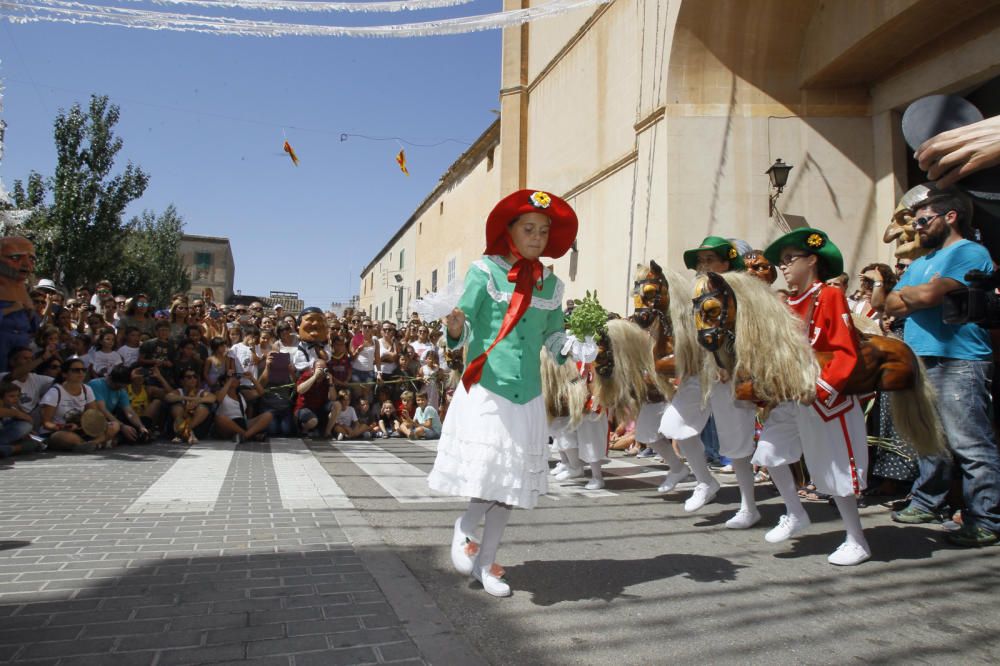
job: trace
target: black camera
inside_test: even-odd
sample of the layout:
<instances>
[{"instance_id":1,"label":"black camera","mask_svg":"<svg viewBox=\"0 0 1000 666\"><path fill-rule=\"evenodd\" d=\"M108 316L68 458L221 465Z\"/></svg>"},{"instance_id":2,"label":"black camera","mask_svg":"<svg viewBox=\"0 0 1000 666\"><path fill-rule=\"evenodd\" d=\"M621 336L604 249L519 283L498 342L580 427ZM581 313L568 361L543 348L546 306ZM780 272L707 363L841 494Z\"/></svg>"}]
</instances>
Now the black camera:
<instances>
[{"instance_id":1,"label":"black camera","mask_svg":"<svg viewBox=\"0 0 1000 666\"><path fill-rule=\"evenodd\" d=\"M968 283L968 286L947 293L942 304L942 319L944 323L955 325L967 323L975 323L987 328L1000 328L1000 296L994 292L1000 285L1000 272L988 273L976 270L966 274L965 279Z\"/></svg>"}]
</instances>

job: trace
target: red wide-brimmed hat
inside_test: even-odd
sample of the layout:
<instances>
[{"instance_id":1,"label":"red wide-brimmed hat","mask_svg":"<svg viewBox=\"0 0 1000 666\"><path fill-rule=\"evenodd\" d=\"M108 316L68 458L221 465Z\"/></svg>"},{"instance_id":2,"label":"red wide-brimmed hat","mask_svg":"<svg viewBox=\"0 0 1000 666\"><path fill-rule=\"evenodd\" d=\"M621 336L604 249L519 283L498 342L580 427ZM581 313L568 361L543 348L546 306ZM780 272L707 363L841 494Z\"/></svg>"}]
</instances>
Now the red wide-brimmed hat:
<instances>
[{"instance_id":1,"label":"red wide-brimmed hat","mask_svg":"<svg viewBox=\"0 0 1000 666\"><path fill-rule=\"evenodd\" d=\"M558 258L564 255L571 247L577 235L578 221L576 214L567 202L555 195L540 190L522 189L509 195L496 204L487 219L486 232L486 247L485 254L507 254L509 250L507 239L507 226L523 214L535 212L541 213L549 217L552 223L547 244L541 256Z\"/></svg>"}]
</instances>

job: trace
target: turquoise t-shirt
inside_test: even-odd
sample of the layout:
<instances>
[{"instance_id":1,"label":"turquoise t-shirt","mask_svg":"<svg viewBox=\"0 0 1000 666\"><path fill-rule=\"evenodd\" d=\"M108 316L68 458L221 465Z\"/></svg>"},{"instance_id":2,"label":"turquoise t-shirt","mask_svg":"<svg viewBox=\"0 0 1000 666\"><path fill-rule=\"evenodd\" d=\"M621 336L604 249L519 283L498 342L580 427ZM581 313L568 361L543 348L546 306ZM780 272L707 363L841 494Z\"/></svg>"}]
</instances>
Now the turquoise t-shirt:
<instances>
[{"instance_id":1,"label":"turquoise t-shirt","mask_svg":"<svg viewBox=\"0 0 1000 666\"><path fill-rule=\"evenodd\" d=\"M414 419L418 424L423 424L426 420L431 420L431 429L436 433L440 433L442 425L437 410L433 407L429 405L423 408L418 407L415 412Z\"/></svg>"},{"instance_id":2,"label":"turquoise t-shirt","mask_svg":"<svg viewBox=\"0 0 1000 666\"><path fill-rule=\"evenodd\" d=\"M904 329L904 340L918 356L937 356L946 358L968 360L992 360L992 346L988 331L977 324L969 323L958 325L945 324L942 320L942 305L914 311L907 317ZM953 279L962 284L966 284L965 275L973 269L990 272L994 269L989 253L983 246L968 240L962 240L915 260L903 275L896 289L928 283L934 276Z\"/></svg>"}]
</instances>

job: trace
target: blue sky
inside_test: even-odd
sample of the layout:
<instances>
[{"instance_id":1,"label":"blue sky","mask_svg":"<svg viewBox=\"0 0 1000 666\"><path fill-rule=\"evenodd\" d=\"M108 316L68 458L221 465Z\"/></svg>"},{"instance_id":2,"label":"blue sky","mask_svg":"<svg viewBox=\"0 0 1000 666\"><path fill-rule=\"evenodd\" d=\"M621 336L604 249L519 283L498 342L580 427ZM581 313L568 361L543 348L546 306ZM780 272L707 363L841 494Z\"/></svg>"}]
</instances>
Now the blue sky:
<instances>
[{"instance_id":1,"label":"blue sky","mask_svg":"<svg viewBox=\"0 0 1000 666\"><path fill-rule=\"evenodd\" d=\"M411 175L407 178L394 165L398 144L350 138L342 143L340 133L401 137L426 144L451 138L471 143L496 117L500 76L500 31L451 36L401 39L228 37L95 26L51 24L13 25L0 20L0 75L6 88L3 114L8 124L5 155L0 174L8 188L32 169L51 175L55 161L51 124L59 109L88 101L90 92L108 95L122 109L118 132L124 142L120 163L130 159L151 174L150 186L128 213L163 209L172 202L185 219L188 233L230 237L236 261L236 289L265 296L269 290L298 291L308 304L322 305L357 293L360 270L404 222L466 145L452 142L429 148L405 146ZM439 10L377 14L259 14L229 10L228 15L303 23L370 25L499 11L499 3L480 0L467 6ZM282 151L283 129L302 162L296 169Z\"/></svg>"}]
</instances>

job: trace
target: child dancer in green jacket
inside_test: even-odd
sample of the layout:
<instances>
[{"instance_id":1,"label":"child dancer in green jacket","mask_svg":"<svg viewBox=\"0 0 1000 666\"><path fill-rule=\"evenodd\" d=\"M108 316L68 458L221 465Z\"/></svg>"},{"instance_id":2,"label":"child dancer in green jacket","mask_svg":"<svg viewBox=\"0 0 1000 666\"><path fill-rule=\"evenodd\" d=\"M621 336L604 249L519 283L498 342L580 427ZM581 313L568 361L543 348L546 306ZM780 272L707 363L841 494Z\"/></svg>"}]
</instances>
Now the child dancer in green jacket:
<instances>
[{"instance_id":1,"label":"child dancer in green jacket","mask_svg":"<svg viewBox=\"0 0 1000 666\"><path fill-rule=\"evenodd\" d=\"M451 557L456 569L481 581L486 591L493 596L510 596L511 590L494 558L513 506L532 509L548 487L548 422L541 392L540 349L546 347L558 363L566 362L562 282L540 264L539 257L559 258L567 252L575 239L578 225L574 210L562 199L543 191L521 190L501 199L487 218L485 255L470 267L459 304L446 319L449 347L454 349L468 344L468 363L443 425L434 467L427 480L432 489L448 494L471 498L467 511L455 521ZM475 537L480 521L485 521L481 543Z\"/></svg>"}]
</instances>

